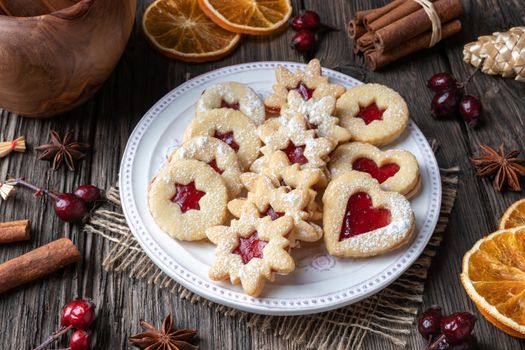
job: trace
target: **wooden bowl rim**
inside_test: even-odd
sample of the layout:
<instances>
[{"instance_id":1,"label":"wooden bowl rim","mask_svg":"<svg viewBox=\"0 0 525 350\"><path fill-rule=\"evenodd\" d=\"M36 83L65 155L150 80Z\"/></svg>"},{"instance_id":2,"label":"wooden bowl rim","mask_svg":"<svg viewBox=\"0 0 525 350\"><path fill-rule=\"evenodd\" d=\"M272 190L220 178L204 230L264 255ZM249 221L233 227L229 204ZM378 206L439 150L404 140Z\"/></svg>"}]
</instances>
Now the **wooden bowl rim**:
<instances>
[{"instance_id":1,"label":"wooden bowl rim","mask_svg":"<svg viewBox=\"0 0 525 350\"><path fill-rule=\"evenodd\" d=\"M84 13L91 7L96 0L81 0L76 3L66 8L41 15L33 16L13 16L0 14L0 19L4 20L23 21L27 22L30 21L41 20L45 18L50 16L62 18L68 18L75 17Z\"/></svg>"}]
</instances>

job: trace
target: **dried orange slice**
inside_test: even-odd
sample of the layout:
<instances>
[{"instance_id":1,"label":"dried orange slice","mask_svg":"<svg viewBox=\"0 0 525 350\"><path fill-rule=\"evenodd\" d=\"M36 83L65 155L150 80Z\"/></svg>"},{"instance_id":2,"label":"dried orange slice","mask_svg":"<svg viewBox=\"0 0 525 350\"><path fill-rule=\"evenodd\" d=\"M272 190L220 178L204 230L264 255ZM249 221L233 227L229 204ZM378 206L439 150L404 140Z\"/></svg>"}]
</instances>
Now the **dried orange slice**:
<instances>
[{"instance_id":1,"label":"dried orange slice","mask_svg":"<svg viewBox=\"0 0 525 350\"><path fill-rule=\"evenodd\" d=\"M477 242L463 257L463 270L461 276L462 283L467 293L487 320L501 330L510 335L521 338L525 338L525 225L514 228L497 231Z\"/></svg>"},{"instance_id":2,"label":"dried orange slice","mask_svg":"<svg viewBox=\"0 0 525 350\"><path fill-rule=\"evenodd\" d=\"M236 33L258 35L272 34L285 26L292 13L292 8L290 0L198 0L200 6L207 16L220 26L225 29Z\"/></svg>"},{"instance_id":3,"label":"dried orange slice","mask_svg":"<svg viewBox=\"0 0 525 350\"><path fill-rule=\"evenodd\" d=\"M522 200L517 201L507 208L502 217L499 224L499 230L504 229L516 227L520 226L525 225L525 199L520 199Z\"/></svg>"},{"instance_id":4,"label":"dried orange slice","mask_svg":"<svg viewBox=\"0 0 525 350\"><path fill-rule=\"evenodd\" d=\"M217 25L206 16L198 5L197 0L156 0L146 10L143 17L143 27L146 37L153 46L166 56L189 62L200 62L216 60L225 56L235 49L240 39L240 35L225 30Z\"/></svg>"}]
</instances>

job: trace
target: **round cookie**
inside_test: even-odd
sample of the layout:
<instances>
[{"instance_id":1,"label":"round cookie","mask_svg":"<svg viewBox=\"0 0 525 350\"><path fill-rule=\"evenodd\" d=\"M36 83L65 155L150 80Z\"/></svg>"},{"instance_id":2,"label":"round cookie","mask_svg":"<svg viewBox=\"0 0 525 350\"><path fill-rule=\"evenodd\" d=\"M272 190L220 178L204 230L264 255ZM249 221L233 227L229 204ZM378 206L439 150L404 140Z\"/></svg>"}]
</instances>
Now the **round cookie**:
<instances>
[{"instance_id":1,"label":"round cookie","mask_svg":"<svg viewBox=\"0 0 525 350\"><path fill-rule=\"evenodd\" d=\"M242 172L238 158L234 150L225 143L220 140L213 137L205 136L196 136L187 141L170 156L169 162L185 159L195 159L206 163L212 167L215 171L221 175L227 187L230 198L234 198L238 196L243 188L240 180L240 176Z\"/></svg>"},{"instance_id":2,"label":"round cookie","mask_svg":"<svg viewBox=\"0 0 525 350\"><path fill-rule=\"evenodd\" d=\"M220 175L213 170L211 166L196 160L177 160L167 164L155 178L150 186L148 194L148 202L150 211L155 221L161 229L176 239L188 241L202 240L206 237L205 230L210 227L224 223L227 216L227 208L228 196L226 187Z\"/></svg>"},{"instance_id":3,"label":"round cookie","mask_svg":"<svg viewBox=\"0 0 525 350\"><path fill-rule=\"evenodd\" d=\"M192 121L184 133L183 141L185 142L193 137L201 135L214 137L219 139L229 145L236 153L244 170L248 169L258 156L261 142L256 132L256 125L242 113L236 110L235 109L215 109L197 116Z\"/></svg>"},{"instance_id":4,"label":"round cookie","mask_svg":"<svg viewBox=\"0 0 525 350\"><path fill-rule=\"evenodd\" d=\"M235 82L219 83L205 90L197 102L196 111L196 115L203 114L213 109L228 108L238 110L248 117L252 121L257 125L263 124L265 117L265 108L262 101L254 90L243 84Z\"/></svg>"},{"instance_id":5,"label":"round cookie","mask_svg":"<svg viewBox=\"0 0 525 350\"><path fill-rule=\"evenodd\" d=\"M337 100L336 109L336 116L340 118L341 125L347 129L351 134L351 140L370 143L379 146L387 144L398 138L407 127L409 119L409 113L407 104L401 96L395 91L381 84L364 84L348 90Z\"/></svg>"},{"instance_id":6,"label":"round cookie","mask_svg":"<svg viewBox=\"0 0 525 350\"><path fill-rule=\"evenodd\" d=\"M408 198L416 193L420 185L420 175L418 162L413 154L405 150L395 150L397 149L382 151L373 145L359 142L354 142L340 146L333 152L328 166L331 173L334 178L348 171L355 170L367 173L377 180L383 190L399 192Z\"/></svg>"}]
</instances>

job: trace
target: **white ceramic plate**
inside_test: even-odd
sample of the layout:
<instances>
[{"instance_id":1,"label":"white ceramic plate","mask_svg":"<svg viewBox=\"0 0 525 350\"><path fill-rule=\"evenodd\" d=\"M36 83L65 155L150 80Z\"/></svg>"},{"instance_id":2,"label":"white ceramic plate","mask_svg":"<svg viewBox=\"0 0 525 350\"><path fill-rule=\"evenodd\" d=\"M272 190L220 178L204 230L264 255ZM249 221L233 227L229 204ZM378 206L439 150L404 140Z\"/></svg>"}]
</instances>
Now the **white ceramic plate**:
<instances>
[{"instance_id":1,"label":"white ceramic plate","mask_svg":"<svg viewBox=\"0 0 525 350\"><path fill-rule=\"evenodd\" d=\"M247 296L238 285L234 286L227 282L215 282L208 279L207 272L214 258L212 244L207 242L182 242L172 239L157 226L149 212L147 202L147 192L148 184L166 160L167 156L180 142L184 130L194 115L194 107L203 90L219 82L235 81L247 84L263 95L268 94L274 81L274 70L279 63L290 69L303 69L305 65L289 62L258 62L222 68L197 77L181 85L165 96L148 111L138 124L130 137L124 153L120 171L120 187L123 209L132 232L152 261L176 281L197 294L212 301L245 311L264 314L279 315L309 314L333 309L353 303L378 292L394 281L416 260L429 240L437 222L441 201L441 186L439 170L433 153L426 139L413 122L399 141L387 148L406 148L416 156L421 168L422 190L411 202L416 217L417 235L410 246L392 253L369 259L338 259L328 255L322 243L292 251L298 267L289 276L277 276L275 283L267 283L262 296L258 298ZM324 69L323 74L330 77L332 82L351 87L362 83L353 78L329 69Z\"/></svg>"}]
</instances>

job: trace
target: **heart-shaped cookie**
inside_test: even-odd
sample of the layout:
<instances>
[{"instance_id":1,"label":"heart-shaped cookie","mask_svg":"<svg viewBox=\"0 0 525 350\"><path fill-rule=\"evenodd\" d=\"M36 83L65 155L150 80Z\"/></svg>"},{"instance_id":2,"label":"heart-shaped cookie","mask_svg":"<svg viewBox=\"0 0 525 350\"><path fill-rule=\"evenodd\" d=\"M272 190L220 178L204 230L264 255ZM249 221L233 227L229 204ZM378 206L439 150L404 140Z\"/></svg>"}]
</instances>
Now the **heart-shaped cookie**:
<instances>
[{"instance_id":1,"label":"heart-shaped cookie","mask_svg":"<svg viewBox=\"0 0 525 350\"><path fill-rule=\"evenodd\" d=\"M370 144L355 142L340 146L332 153L329 168L333 177L337 177L343 173L353 170L359 171L367 173L379 182L383 190L399 192L409 198L418 192L420 185L420 175L418 163L414 155L408 151L402 150L390 150L382 151L378 148Z\"/></svg>"},{"instance_id":2,"label":"heart-shaped cookie","mask_svg":"<svg viewBox=\"0 0 525 350\"><path fill-rule=\"evenodd\" d=\"M369 257L379 255L399 248L409 243L412 239L415 229L415 219L410 204L406 198L398 193L383 191L377 181L365 173L356 171L350 171L342 174L330 182L323 196L324 212L324 239L328 252L332 255L340 257Z\"/></svg>"}]
</instances>

